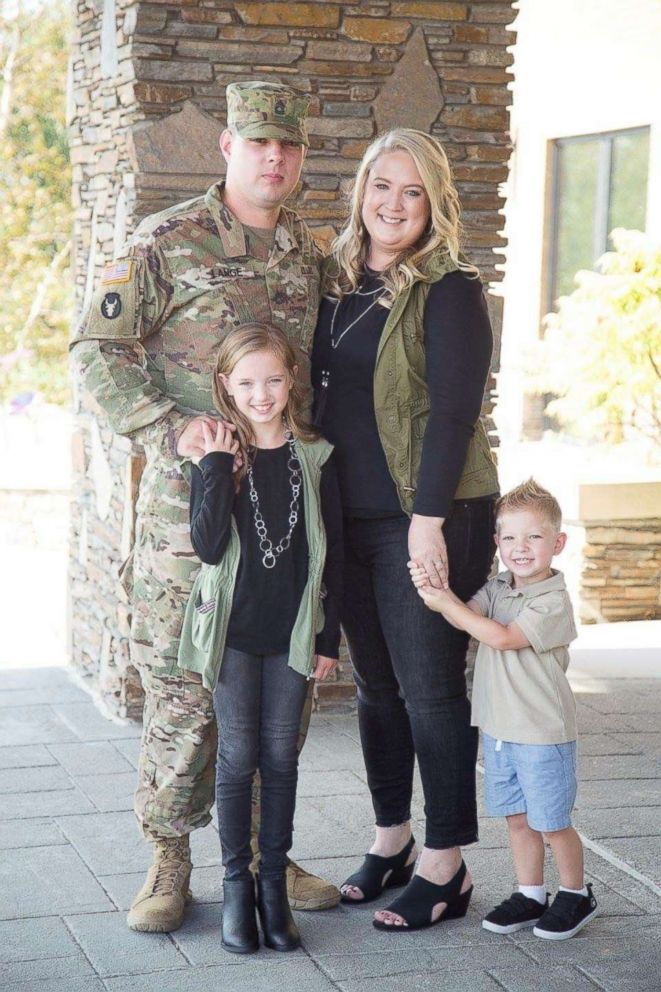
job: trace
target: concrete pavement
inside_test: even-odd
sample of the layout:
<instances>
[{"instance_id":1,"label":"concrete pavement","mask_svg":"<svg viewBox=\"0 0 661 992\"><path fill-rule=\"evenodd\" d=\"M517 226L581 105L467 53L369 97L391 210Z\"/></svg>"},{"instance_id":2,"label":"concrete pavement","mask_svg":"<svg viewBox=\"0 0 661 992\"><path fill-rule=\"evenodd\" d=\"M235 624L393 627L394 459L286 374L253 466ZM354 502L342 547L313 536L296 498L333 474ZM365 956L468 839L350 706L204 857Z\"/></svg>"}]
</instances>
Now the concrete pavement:
<instances>
[{"instance_id":1,"label":"concrete pavement","mask_svg":"<svg viewBox=\"0 0 661 992\"><path fill-rule=\"evenodd\" d=\"M465 852L476 888L467 918L417 933L388 935L371 928L372 907L297 914L305 948L288 956L261 949L257 956L228 956L220 946L221 882L218 844L213 825L193 835L195 900L183 928L173 935L139 935L125 928L125 912L148 864L148 850L139 836L131 810L140 728L107 722L61 667L0 672L0 988L5 992L276 992L503 992L658 992L661 988L661 719L661 680L581 678L575 682L581 731L579 797L575 823L585 838L587 874L593 884L602 914L574 939L558 943L539 940L529 930L505 938L482 931L479 919L512 888L513 878L503 823L481 818L481 842ZM302 758L293 857L339 884L370 846L372 816L354 716L316 716ZM422 801L418 787L415 800L416 834L423 838ZM554 871L549 863L547 886L555 889Z\"/></svg>"}]
</instances>

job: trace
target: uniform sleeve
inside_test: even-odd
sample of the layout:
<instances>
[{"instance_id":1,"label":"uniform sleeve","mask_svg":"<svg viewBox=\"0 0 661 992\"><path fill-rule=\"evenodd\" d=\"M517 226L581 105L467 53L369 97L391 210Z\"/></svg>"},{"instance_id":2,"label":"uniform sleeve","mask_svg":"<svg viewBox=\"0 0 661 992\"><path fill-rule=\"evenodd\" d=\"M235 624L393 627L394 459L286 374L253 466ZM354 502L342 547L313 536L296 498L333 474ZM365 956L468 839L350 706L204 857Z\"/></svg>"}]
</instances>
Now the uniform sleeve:
<instances>
[{"instance_id":1,"label":"uniform sleeve","mask_svg":"<svg viewBox=\"0 0 661 992\"><path fill-rule=\"evenodd\" d=\"M315 647L316 653L331 658L339 658L340 628L340 616L343 594L343 549L342 512L339 487L333 455L322 467L320 486L320 497L322 514L327 540L327 551L323 575L323 579L327 594L324 603L324 612L325 622L322 631L317 635Z\"/></svg>"},{"instance_id":2,"label":"uniform sleeve","mask_svg":"<svg viewBox=\"0 0 661 992\"><path fill-rule=\"evenodd\" d=\"M571 643L577 635L571 602L566 591L555 591L540 596L527 603L514 621L521 630L537 653L542 653Z\"/></svg>"},{"instance_id":3,"label":"uniform sleeve","mask_svg":"<svg viewBox=\"0 0 661 992\"><path fill-rule=\"evenodd\" d=\"M119 259L107 265L71 346L74 373L80 386L96 409L116 433L131 436L137 443L155 445L162 454L175 458L178 435L191 418L178 412L174 401L166 396L158 386L142 342L158 330L171 312L173 285L167 261L154 242L129 246Z\"/></svg>"},{"instance_id":4,"label":"uniform sleeve","mask_svg":"<svg viewBox=\"0 0 661 992\"><path fill-rule=\"evenodd\" d=\"M493 337L481 283L462 272L452 272L433 284L428 296L424 316L424 337L426 361L426 374L430 403L430 410L425 432L413 511L420 515L447 517L462 473L474 427L480 415L493 346Z\"/></svg>"}]
</instances>

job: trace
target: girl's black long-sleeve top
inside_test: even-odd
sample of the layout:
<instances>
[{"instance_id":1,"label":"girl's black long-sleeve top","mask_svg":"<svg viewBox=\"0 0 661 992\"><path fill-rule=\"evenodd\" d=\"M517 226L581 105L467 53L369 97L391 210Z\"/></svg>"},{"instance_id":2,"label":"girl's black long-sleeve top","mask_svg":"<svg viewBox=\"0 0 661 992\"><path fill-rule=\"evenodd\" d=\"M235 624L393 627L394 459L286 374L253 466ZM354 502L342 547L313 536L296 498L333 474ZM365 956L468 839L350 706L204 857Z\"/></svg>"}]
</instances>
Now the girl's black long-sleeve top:
<instances>
[{"instance_id":1,"label":"girl's black long-sleeve top","mask_svg":"<svg viewBox=\"0 0 661 992\"><path fill-rule=\"evenodd\" d=\"M247 477L243 478L236 493L232 474L233 456L223 452L211 452L192 468L190 509L191 541L197 556L206 564L218 564L229 542L232 515L239 533L241 552L226 642L227 646L249 654L262 655L286 653L308 576L308 548L302 492L299 500L298 519L293 531L290 546L278 558L274 568L266 569L255 525ZM334 458L332 454L321 470L320 489L321 511L327 539L327 553L323 576L326 593L324 604L325 623L316 640L316 653L332 658L338 658L340 635L339 619L342 595L343 544L342 537L342 514ZM275 547L288 531L291 498L288 443L274 449L257 449L253 460L253 479L269 538Z\"/></svg>"},{"instance_id":2,"label":"girl's black long-sleeve top","mask_svg":"<svg viewBox=\"0 0 661 992\"><path fill-rule=\"evenodd\" d=\"M347 517L391 516L403 513L380 441L374 406L373 382L378 346L389 311L377 305L367 309L383 286L378 274L368 269L358 292L344 297L338 309L336 301L324 298L321 303L312 356L312 378L317 404L317 422L324 436L334 445L344 511ZM493 346L492 333L481 281L456 270L431 285L424 310L423 329L430 408L424 439L413 512L420 515L445 517L449 514L482 403ZM328 375L326 388L321 384L324 372ZM325 392L322 413L319 403Z\"/></svg>"}]
</instances>

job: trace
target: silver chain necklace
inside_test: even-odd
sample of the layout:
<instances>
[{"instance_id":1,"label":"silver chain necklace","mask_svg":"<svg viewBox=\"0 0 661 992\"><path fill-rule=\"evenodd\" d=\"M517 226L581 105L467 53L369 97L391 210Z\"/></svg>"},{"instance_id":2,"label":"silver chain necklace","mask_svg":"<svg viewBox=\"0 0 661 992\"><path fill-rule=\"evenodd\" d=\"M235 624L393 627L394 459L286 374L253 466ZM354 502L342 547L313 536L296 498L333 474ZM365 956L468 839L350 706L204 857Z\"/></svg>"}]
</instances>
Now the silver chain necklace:
<instances>
[{"instance_id":1,"label":"silver chain necklace","mask_svg":"<svg viewBox=\"0 0 661 992\"><path fill-rule=\"evenodd\" d=\"M290 474L289 480L292 496L290 503L288 523L289 529L286 535L280 539L279 543L274 548L272 540L268 536L267 529L260 510L258 495L254 483L252 464L248 465L247 474L249 485L249 497L252 504L255 528L259 539L259 549L263 553L262 562L265 568L270 569L274 568L280 555L290 546L292 534L298 520L299 498L302 482L301 465L296 453L293 435L288 429L285 433L286 440L289 447L289 454L287 466Z\"/></svg>"},{"instance_id":2,"label":"silver chain necklace","mask_svg":"<svg viewBox=\"0 0 661 992\"><path fill-rule=\"evenodd\" d=\"M385 291L383 287L378 287L376 290L368 292L358 290L352 295L363 296L372 296L376 297L372 301L340 334L336 341L335 336L335 324L339 308L342 301L338 299L335 303L330 325L330 334L331 346L334 350L337 349L343 338L362 318L378 304Z\"/></svg>"}]
</instances>

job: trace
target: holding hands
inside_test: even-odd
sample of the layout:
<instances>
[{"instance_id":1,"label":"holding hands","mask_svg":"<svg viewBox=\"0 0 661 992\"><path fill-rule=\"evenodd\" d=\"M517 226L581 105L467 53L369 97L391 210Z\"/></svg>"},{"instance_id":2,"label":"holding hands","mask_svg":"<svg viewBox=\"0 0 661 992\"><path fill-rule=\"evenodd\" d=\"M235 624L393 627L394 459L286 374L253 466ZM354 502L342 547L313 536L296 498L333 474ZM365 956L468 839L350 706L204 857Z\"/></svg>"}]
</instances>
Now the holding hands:
<instances>
[{"instance_id":1,"label":"holding hands","mask_svg":"<svg viewBox=\"0 0 661 992\"><path fill-rule=\"evenodd\" d=\"M323 681L333 674L337 665L337 661L333 659L317 654L315 657L316 665L312 677L316 680Z\"/></svg>"},{"instance_id":2,"label":"holding hands","mask_svg":"<svg viewBox=\"0 0 661 992\"><path fill-rule=\"evenodd\" d=\"M203 420L201 427L203 455L213 452L221 452L236 455L239 448L239 442L234 438L235 425L225 420L219 420L210 423Z\"/></svg>"},{"instance_id":3,"label":"holding hands","mask_svg":"<svg viewBox=\"0 0 661 992\"><path fill-rule=\"evenodd\" d=\"M457 598L448 587L442 588L437 588L430 584L429 577L425 569L416 562L412 560L407 563L412 581L419 595L428 607L436 612L445 613L447 609Z\"/></svg>"}]
</instances>

